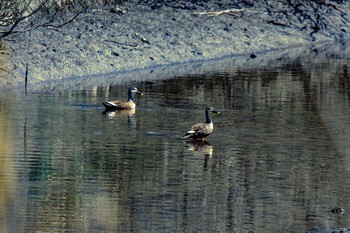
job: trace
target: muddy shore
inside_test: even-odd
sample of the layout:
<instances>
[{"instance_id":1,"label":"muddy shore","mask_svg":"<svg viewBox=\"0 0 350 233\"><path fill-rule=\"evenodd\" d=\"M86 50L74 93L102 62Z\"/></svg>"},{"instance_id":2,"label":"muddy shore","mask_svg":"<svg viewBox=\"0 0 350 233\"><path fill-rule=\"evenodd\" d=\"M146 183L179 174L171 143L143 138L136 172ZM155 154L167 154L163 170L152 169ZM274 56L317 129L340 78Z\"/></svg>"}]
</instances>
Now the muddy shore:
<instances>
[{"instance_id":1,"label":"muddy shore","mask_svg":"<svg viewBox=\"0 0 350 233\"><path fill-rule=\"evenodd\" d=\"M328 41L344 41L350 39L350 1L327 1L323 3L312 1L297 5L286 4L287 1L281 1L266 1L250 2L246 1L200 1L195 4L180 1L175 3L153 4L136 4L128 3L97 9L90 9L74 18L70 23L64 23L76 15L72 14L48 24L39 21L37 25L31 25L32 30L28 30L25 23L18 26L18 30L23 32L12 34L4 40L8 54L5 74L0 74L0 85L14 86L24 82L26 64L28 64L28 79L31 84L40 83L47 81L68 80L72 78L103 74L115 72L128 72L137 69L149 68L172 64L215 59L240 54L249 57L263 51L277 50L284 48L310 45ZM233 10L228 12L221 12L229 9Z\"/></svg>"}]
</instances>

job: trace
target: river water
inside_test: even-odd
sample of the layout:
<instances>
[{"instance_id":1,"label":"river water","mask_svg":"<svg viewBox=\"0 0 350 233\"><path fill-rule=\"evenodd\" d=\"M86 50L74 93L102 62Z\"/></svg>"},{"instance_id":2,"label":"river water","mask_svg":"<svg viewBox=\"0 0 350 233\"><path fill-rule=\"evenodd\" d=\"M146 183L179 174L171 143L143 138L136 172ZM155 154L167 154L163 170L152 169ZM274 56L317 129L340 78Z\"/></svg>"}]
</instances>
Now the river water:
<instances>
[{"instance_id":1,"label":"river water","mask_svg":"<svg viewBox=\"0 0 350 233\"><path fill-rule=\"evenodd\" d=\"M211 71L201 72L190 72L161 79L127 82L118 84L102 82L97 85L81 88L57 89L29 91L27 96L23 91L1 93L0 105L0 232L326 232L350 228L350 178L350 100L349 53L320 53L315 51L308 55L249 66L227 65L222 70L219 60ZM192 124L205 121L204 109L208 105L222 112L218 115L211 115L214 125L214 131L204 143L183 141L181 137ZM138 108L134 111L121 111L105 114L102 102L113 99L126 99L128 86L137 86L145 95L134 97ZM331 212L334 207L346 209L343 214L338 215Z\"/></svg>"}]
</instances>

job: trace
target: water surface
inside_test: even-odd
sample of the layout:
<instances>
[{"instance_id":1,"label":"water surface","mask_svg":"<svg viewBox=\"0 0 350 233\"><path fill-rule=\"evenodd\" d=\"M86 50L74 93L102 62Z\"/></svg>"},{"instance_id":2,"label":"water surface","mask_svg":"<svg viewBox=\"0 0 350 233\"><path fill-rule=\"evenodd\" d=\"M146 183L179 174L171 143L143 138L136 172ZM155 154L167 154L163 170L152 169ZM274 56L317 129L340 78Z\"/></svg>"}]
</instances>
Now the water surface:
<instances>
[{"instance_id":1,"label":"water surface","mask_svg":"<svg viewBox=\"0 0 350 233\"><path fill-rule=\"evenodd\" d=\"M117 85L103 84L89 88L45 92L41 91L29 92L27 96L19 93L2 93L0 101L0 232L246 232L325 232L343 228L349 229L349 212L336 216L330 211L334 207L349 209L350 182L349 99L350 95L349 58L319 55L316 59L306 57L289 61L276 61L272 64L244 68L233 65L230 69L214 69L210 72L175 75L164 80L141 81ZM204 109L210 105L223 113L219 115L212 115L215 131L202 143L186 142L180 138L192 124L204 121ZM112 114L104 114L101 102L116 98L127 99L127 88L131 85L137 86L145 95L141 97L136 97L137 109L133 111L119 111Z\"/></svg>"}]
</instances>

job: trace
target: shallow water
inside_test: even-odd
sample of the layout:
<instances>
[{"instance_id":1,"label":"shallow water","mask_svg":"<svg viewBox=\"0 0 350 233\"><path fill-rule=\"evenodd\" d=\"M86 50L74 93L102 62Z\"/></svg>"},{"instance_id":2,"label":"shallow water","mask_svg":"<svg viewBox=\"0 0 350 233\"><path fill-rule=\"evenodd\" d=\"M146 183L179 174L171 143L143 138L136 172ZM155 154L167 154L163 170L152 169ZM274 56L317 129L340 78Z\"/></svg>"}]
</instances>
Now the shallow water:
<instances>
[{"instance_id":1,"label":"shallow water","mask_svg":"<svg viewBox=\"0 0 350 233\"><path fill-rule=\"evenodd\" d=\"M350 228L348 211L338 216L330 212L333 207L349 209L350 181L350 139L350 102L349 58L345 57L320 57L316 60L307 59L285 62L277 61L269 66L258 66L246 69L236 67L204 73L183 75L163 80L132 83L145 94L141 97L136 97L137 111L119 111L112 114L104 114L101 102L115 98L126 99L129 84L112 86L107 84L81 90L74 90L46 92L29 92L28 96L16 93L1 94L0 104L0 232L256 232L323 232L343 228ZM180 138L192 124L204 121L204 108L209 105L221 111L221 115L211 115L215 131L202 143L186 142Z\"/></svg>"}]
</instances>

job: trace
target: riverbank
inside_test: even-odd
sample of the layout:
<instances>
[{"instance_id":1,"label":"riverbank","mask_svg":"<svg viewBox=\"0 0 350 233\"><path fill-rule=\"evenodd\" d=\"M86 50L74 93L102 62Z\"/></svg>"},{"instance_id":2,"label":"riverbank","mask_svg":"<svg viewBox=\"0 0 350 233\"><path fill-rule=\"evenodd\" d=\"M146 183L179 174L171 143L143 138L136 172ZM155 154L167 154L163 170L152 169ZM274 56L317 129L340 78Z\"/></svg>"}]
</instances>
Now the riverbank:
<instances>
[{"instance_id":1,"label":"riverbank","mask_svg":"<svg viewBox=\"0 0 350 233\"><path fill-rule=\"evenodd\" d=\"M349 28L350 2L325 1L326 3L309 2L299 5L287 5L284 1L280 0L273 3L261 2L252 4L229 1L219 1L199 2L192 4L185 2L178 2L174 3L165 1L161 4L140 4L124 3L117 6L98 9L91 9L84 13L80 14L70 22L66 23L74 14L48 24L39 23L32 26L33 30L27 30L24 24L18 26L18 30L24 33L15 33L6 38L5 43L7 51L11 76L7 74L0 84L13 86L23 82L25 76L26 64L28 64L28 81L32 84L44 81L58 80L116 72L124 72L170 64L213 59L233 55L244 54L248 57L258 52L313 44L326 41L350 39ZM234 9L232 11L219 13L228 9Z\"/></svg>"}]
</instances>

